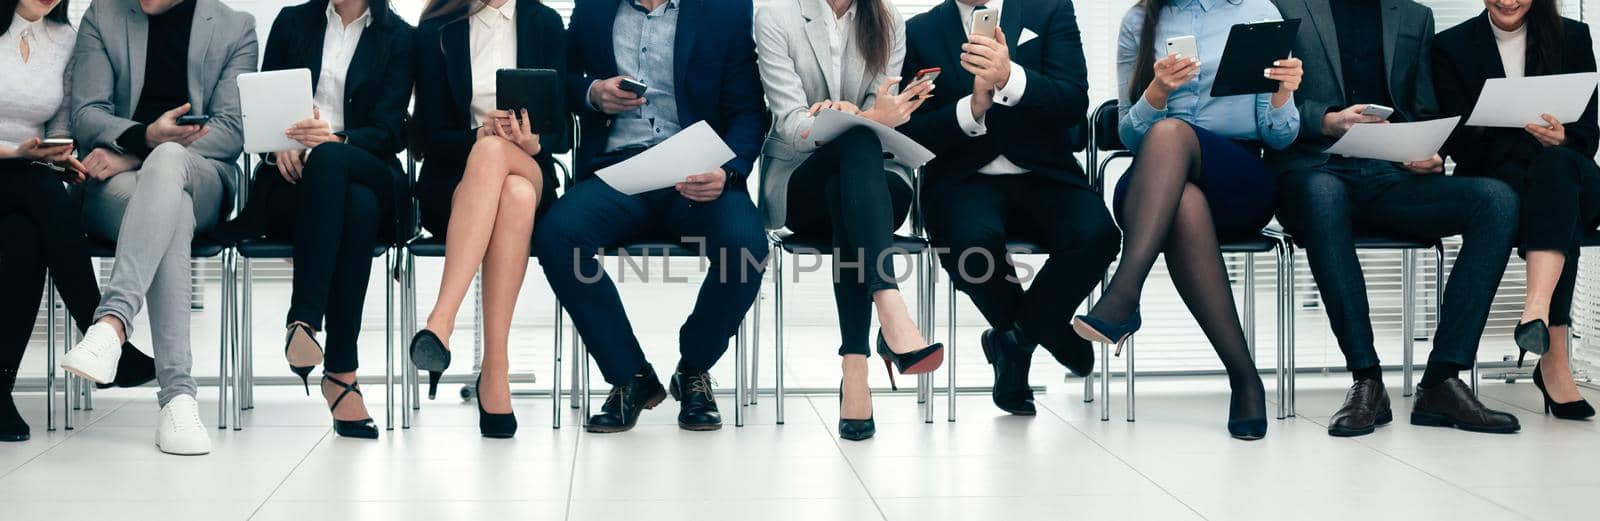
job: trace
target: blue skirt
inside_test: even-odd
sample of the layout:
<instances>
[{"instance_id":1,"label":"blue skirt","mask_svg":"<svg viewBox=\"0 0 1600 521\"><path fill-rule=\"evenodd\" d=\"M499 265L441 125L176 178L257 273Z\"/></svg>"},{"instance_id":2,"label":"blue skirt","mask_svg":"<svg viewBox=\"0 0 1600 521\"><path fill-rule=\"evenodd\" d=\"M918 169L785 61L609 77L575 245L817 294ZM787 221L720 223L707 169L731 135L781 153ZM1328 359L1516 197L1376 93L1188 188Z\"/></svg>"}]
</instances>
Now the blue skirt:
<instances>
[{"instance_id":1,"label":"blue skirt","mask_svg":"<svg viewBox=\"0 0 1600 521\"><path fill-rule=\"evenodd\" d=\"M1252 238L1272 219L1277 207L1276 176L1268 170L1261 160L1259 151L1213 133L1203 128L1190 124L1197 138L1201 154L1201 173L1193 183L1203 192L1210 208L1217 236L1222 240ZM1127 174L1123 175L1115 188L1113 203L1115 215L1121 224L1126 189L1134 171L1131 167Z\"/></svg>"}]
</instances>

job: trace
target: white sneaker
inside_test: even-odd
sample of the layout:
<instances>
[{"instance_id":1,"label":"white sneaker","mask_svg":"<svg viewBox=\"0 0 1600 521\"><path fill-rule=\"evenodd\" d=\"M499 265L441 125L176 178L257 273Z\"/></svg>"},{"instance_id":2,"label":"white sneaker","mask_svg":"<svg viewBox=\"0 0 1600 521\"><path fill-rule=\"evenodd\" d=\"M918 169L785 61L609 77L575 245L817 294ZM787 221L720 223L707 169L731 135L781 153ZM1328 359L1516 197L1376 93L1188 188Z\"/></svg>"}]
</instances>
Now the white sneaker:
<instances>
[{"instance_id":1,"label":"white sneaker","mask_svg":"<svg viewBox=\"0 0 1600 521\"><path fill-rule=\"evenodd\" d=\"M63 369L74 374L99 384L108 384L114 382L122 350L121 343L115 329L107 323L96 323L88 328L81 341L65 354L61 363Z\"/></svg>"},{"instance_id":2,"label":"white sneaker","mask_svg":"<svg viewBox=\"0 0 1600 521\"><path fill-rule=\"evenodd\" d=\"M178 395L161 409L156 441L159 449L163 452L178 455L201 455L211 452L211 443L207 429L201 421L196 400L191 395Z\"/></svg>"}]
</instances>

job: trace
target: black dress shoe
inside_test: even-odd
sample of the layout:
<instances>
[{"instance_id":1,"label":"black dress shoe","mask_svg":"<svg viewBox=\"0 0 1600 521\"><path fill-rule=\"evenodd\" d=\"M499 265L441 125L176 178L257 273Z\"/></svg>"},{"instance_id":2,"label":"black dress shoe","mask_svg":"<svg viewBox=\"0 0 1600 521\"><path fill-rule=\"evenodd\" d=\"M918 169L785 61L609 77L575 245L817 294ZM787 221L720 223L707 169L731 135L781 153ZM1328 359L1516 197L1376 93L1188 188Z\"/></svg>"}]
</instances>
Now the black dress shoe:
<instances>
[{"instance_id":1,"label":"black dress shoe","mask_svg":"<svg viewBox=\"0 0 1600 521\"><path fill-rule=\"evenodd\" d=\"M1028 383L1028 377L1034 345L1018 345L1014 334L1010 332L1000 332L990 328L981 335L981 343L985 356L995 371L995 381L992 393L993 400L997 407L1011 414L1030 416L1036 414L1033 392Z\"/></svg>"},{"instance_id":2,"label":"black dress shoe","mask_svg":"<svg viewBox=\"0 0 1600 521\"><path fill-rule=\"evenodd\" d=\"M679 426L684 430L697 431L711 431L721 429L722 421L714 396L714 382L709 373L685 374L681 372L675 372L671 379L669 390L671 396L681 404L678 419Z\"/></svg>"},{"instance_id":3,"label":"black dress shoe","mask_svg":"<svg viewBox=\"0 0 1600 521\"><path fill-rule=\"evenodd\" d=\"M1376 426L1390 423L1393 417L1389 398L1381 380L1362 379L1355 382L1347 393L1344 404L1332 417L1328 429L1329 436L1350 437L1369 434L1375 431Z\"/></svg>"},{"instance_id":4,"label":"black dress shoe","mask_svg":"<svg viewBox=\"0 0 1600 521\"><path fill-rule=\"evenodd\" d=\"M97 389L105 389L115 387L137 387L154 380L155 376L154 360L137 349L133 344L125 342L122 347L122 354L119 359L117 372L113 382L104 384L95 384Z\"/></svg>"},{"instance_id":5,"label":"black dress shoe","mask_svg":"<svg viewBox=\"0 0 1600 521\"><path fill-rule=\"evenodd\" d=\"M590 417L586 430L592 433L616 433L631 430L636 424L642 410L653 408L664 400L667 394L650 364L646 364L627 384L613 387L599 414Z\"/></svg>"},{"instance_id":6,"label":"black dress shoe","mask_svg":"<svg viewBox=\"0 0 1600 521\"><path fill-rule=\"evenodd\" d=\"M1045 343L1039 344L1059 363L1068 369L1074 376L1085 377L1093 372L1095 361L1095 353L1091 342L1076 335L1064 335L1069 337L1059 344Z\"/></svg>"},{"instance_id":7,"label":"black dress shoe","mask_svg":"<svg viewBox=\"0 0 1600 521\"><path fill-rule=\"evenodd\" d=\"M1419 386L1416 391L1411 418L1412 425L1454 427L1467 431L1490 433L1514 433L1520 430L1519 420L1512 414L1490 409L1478 400L1469 387L1460 378L1449 378L1435 386L1424 388Z\"/></svg>"}]
</instances>

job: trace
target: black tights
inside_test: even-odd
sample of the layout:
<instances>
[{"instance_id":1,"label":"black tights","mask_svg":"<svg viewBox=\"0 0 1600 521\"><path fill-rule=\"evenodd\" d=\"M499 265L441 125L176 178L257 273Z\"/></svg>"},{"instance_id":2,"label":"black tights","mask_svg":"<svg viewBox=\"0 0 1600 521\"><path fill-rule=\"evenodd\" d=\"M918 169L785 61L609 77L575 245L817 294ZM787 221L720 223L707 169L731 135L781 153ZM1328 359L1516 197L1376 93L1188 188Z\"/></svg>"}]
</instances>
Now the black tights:
<instances>
[{"instance_id":1,"label":"black tights","mask_svg":"<svg viewBox=\"0 0 1600 521\"><path fill-rule=\"evenodd\" d=\"M1123 254L1104 296L1089 313L1097 318L1120 323L1138 309L1141 292L1157 256L1164 253L1173 283L1215 350L1228 373L1233 394L1229 418L1244 419L1265 417L1264 389L1240 325L1206 196L1194 182L1203 174L1200 145L1193 129L1184 123L1168 119L1153 126L1145 136L1135 164L1127 175L1131 176L1118 220L1124 231Z\"/></svg>"}]
</instances>

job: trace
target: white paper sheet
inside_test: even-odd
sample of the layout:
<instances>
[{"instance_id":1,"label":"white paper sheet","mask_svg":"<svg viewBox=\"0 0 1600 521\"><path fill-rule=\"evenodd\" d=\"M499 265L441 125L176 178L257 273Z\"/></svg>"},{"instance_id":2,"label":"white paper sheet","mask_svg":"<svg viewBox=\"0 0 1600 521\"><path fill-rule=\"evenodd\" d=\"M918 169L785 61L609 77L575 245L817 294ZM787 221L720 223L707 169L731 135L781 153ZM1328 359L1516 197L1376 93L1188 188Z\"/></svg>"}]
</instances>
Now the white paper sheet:
<instances>
[{"instance_id":1,"label":"white paper sheet","mask_svg":"<svg viewBox=\"0 0 1600 521\"><path fill-rule=\"evenodd\" d=\"M1540 114L1550 114L1564 123L1572 123L1580 118L1600 81L1600 73L1578 73L1570 74L1513 78L1495 78L1487 81L1468 121L1467 126L1521 128L1530 123L1545 125Z\"/></svg>"},{"instance_id":2,"label":"white paper sheet","mask_svg":"<svg viewBox=\"0 0 1600 521\"><path fill-rule=\"evenodd\" d=\"M1461 118L1452 117L1424 122L1357 124L1325 152L1335 155L1398 162L1419 161L1429 159L1441 149Z\"/></svg>"},{"instance_id":3,"label":"white paper sheet","mask_svg":"<svg viewBox=\"0 0 1600 521\"><path fill-rule=\"evenodd\" d=\"M632 195L673 186L691 175L708 172L734 159L736 155L705 121L701 121L679 132L666 140L623 162L597 171L596 175L613 188L627 195Z\"/></svg>"},{"instance_id":4,"label":"white paper sheet","mask_svg":"<svg viewBox=\"0 0 1600 521\"><path fill-rule=\"evenodd\" d=\"M916 169L922 166L936 157L933 153L912 139L885 125L869 119L831 109L817 113L808 139L812 141L826 143L854 127L864 126L872 130L878 137L889 158Z\"/></svg>"},{"instance_id":5,"label":"white paper sheet","mask_svg":"<svg viewBox=\"0 0 1600 521\"><path fill-rule=\"evenodd\" d=\"M240 74L237 80L239 89L244 136L244 152L253 154L306 149L303 145L285 136L284 131L295 123L313 117L313 95L309 68Z\"/></svg>"}]
</instances>

